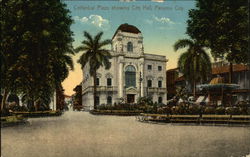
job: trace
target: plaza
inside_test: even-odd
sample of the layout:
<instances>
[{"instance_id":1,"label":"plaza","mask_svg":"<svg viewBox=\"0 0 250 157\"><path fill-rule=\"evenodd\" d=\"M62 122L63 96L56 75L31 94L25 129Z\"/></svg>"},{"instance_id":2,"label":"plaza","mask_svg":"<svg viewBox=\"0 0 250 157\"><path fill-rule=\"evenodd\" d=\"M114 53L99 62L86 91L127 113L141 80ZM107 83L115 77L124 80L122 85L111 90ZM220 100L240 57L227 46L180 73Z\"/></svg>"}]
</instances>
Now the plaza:
<instances>
[{"instance_id":1,"label":"plaza","mask_svg":"<svg viewBox=\"0 0 250 157\"><path fill-rule=\"evenodd\" d=\"M92 115L87 112L79 112L67 111L60 117L39 118L29 119L29 124L17 126L2 128L1 133L1 149L3 157L66 157L119 157L176 157L244 157L250 153L250 127L208 126L191 125L177 124L153 124L143 123L136 121L134 116L127 117L113 116L96 116Z\"/></svg>"}]
</instances>

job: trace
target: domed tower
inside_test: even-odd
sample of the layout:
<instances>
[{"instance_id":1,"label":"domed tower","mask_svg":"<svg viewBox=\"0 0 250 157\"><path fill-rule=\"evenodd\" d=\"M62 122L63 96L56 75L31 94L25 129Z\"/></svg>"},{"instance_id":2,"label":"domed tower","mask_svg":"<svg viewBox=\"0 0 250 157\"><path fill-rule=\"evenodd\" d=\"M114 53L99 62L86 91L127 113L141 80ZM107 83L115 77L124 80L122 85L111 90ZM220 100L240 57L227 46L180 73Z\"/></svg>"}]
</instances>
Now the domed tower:
<instances>
[{"instance_id":1,"label":"domed tower","mask_svg":"<svg viewBox=\"0 0 250 157\"><path fill-rule=\"evenodd\" d=\"M136 27L132 25L125 23L126 24L121 24L116 31L112 39L112 50L116 53L125 54L123 55L129 54L134 55L132 54L141 55L143 54L143 38L140 30Z\"/></svg>"}]
</instances>

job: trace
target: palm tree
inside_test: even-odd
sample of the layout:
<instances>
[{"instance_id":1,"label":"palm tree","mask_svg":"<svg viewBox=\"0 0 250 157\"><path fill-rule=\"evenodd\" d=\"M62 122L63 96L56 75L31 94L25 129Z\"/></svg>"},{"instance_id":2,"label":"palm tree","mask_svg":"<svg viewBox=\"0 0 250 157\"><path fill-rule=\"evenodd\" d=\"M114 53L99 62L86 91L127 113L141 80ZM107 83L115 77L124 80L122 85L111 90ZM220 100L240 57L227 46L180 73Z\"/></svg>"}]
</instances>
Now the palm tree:
<instances>
[{"instance_id":1,"label":"palm tree","mask_svg":"<svg viewBox=\"0 0 250 157\"><path fill-rule=\"evenodd\" d=\"M75 51L77 52L84 51L84 52L80 57L78 61L78 63L80 63L82 67L83 68L87 63L90 65L89 72L91 77L92 75L94 82L94 88L93 92L94 102L94 108L95 110L97 105L96 100L96 94L97 96L96 90L97 70L104 65L105 69L109 69L111 65L110 61L109 60L111 57L110 51L104 48L104 47L112 43L111 42L109 39L101 41L101 38L103 34L103 32L100 32L93 38L88 32L84 31L84 36L86 39L82 41L82 45L76 48Z\"/></svg>"},{"instance_id":2,"label":"palm tree","mask_svg":"<svg viewBox=\"0 0 250 157\"><path fill-rule=\"evenodd\" d=\"M193 95L195 98L196 94L196 82L200 80L201 83L207 80L211 74L211 63L209 55L205 52L204 47L198 43L194 40L186 39L182 39L177 41L174 45L174 50L176 51L182 48L188 48L185 52L181 54L178 60L178 65L180 72L184 74L184 76L187 80L192 86L193 90Z\"/></svg>"}]
</instances>

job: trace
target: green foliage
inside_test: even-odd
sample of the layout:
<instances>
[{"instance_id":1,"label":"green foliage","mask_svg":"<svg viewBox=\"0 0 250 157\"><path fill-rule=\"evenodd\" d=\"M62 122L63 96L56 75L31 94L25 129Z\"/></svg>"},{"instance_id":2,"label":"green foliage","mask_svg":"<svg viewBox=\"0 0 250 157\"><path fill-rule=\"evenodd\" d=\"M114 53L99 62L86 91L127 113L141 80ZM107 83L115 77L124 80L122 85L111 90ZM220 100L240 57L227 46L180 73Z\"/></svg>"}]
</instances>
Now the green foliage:
<instances>
[{"instance_id":1,"label":"green foliage","mask_svg":"<svg viewBox=\"0 0 250 157\"><path fill-rule=\"evenodd\" d=\"M226 107L226 114L234 115L238 115L241 114L240 109L239 107Z\"/></svg>"},{"instance_id":2,"label":"green foliage","mask_svg":"<svg viewBox=\"0 0 250 157\"><path fill-rule=\"evenodd\" d=\"M203 114L215 114L215 107L212 107L208 106L204 108Z\"/></svg>"},{"instance_id":3,"label":"green foliage","mask_svg":"<svg viewBox=\"0 0 250 157\"><path fill-rule=\"evenodd\" d=\"M151 97L142 97L138 98L137 104L138 103L140 105L153 105L153 102Z\"/></svg>"},{"instance_id":4,"label":"green foliage","mask_svg":"<svg viewBox=\"0 0 250 157\"><path fill-rule=\"evenodd\" d=\"M200 114L201 112L201 107L198 105L190 105L188 108L188 113L191 114Z\"/></svg>"},{"instance_id":5,"label":"green foliage","mask_svg":"<svg viewBox=\"0 0 250 157\"><path fill-rule=\"evenodd\" d=\"M226 111L225 107L218 107L215 109L215 113L218 114L225 114L225 110Z\"/></svg>"},{"instance_id":6,"label":"green foliage","mask_svg":"<svg viewBox=\"0 0 250 157\"><path fill-rule=\"evenodd\" d=\"M197 42L198 41L186 39L183 39L178 41L174 44L174 50L176 51L180 49L185 48L187 47L187 51L181 54L178 60L178 66L179 70L184 76L187 81L192 85L193 85L193 90L195 90L195 85L197 81L203 82L207 80L208 80L211 74L211 63L210 59L208 55L205 51L202 45Z\"/></svg>"},{"instance_id":7,"label":"green foliage","mask_svg":"<svg viewBox=\"0 0 250 157\"><path fill-rule=\"evenodd\" d=\"M107 40L101 41L101 38L103 34L103 32L98 33L94 38L88 33L89 32L84 31L84 36L86 39L82 41L82 45L76 48L75 51L75 52L79 52L84 51L84 52L80 57L78 61L78 63L80 63L82 68L84 68L87 64L91 65L89 67L89 73L91 77L92 75L94 82L94 91L93 95L94 103L94 109L98 108L97 107L96 98L96 86L97 70L101 67L105 67L105 69L109 69L111 66L111 64L109 60L112 57L109 51L110 50L105 49L105 46L111 44L111 40Z\"/></svg>"},{"instance_id":8,"label":"green foliage","mask_svg":"<svg viewBox=\"0 0 250 157\"><path fill-rule=\"evenodd\" d=\"M1 42L0 55L4 62L1 61L1 87L6 93L13 92L20 94L26 95L27 101L44 101L45 104L48 104L48 98L52 95L54 91L68 75L68 70L73 67L72 60L68 55L73 54L71 42L73 41L72 34L70 27L73 21L69 15L69 11L66 7L66 5L56 0L32 1L23 1L9 0L7 1L2 1L0 7L1 13L1 17L0 21L1 25Z\"/></svg>"},{"instance_id":9,"label":"green foliage","mask_svg":"<svg viewBox=\"0 0 250 157\"><path fill-rule=\"evenodd\" d=\"M161 107L157 109L157 113L162 114L171 114L171 107L165 106L166 107Z\"/></svg>"},{"instance_id":10,"label":"green foliage","mask_svg":"<svg viewBox=\"0 0 250 157\"><path fill-rule=\"evenodd\" d=\"M188 25L187 29L187 33L192 39L196 39L200 43L210 48L212 55L215 59L218 58L226 58L229 62L244 63L249 63L249 56L248 52L249 48L249 18L249 12L248 1L242 0L232 1L234 0L208 0L210 1L202 0L196 0L196 8L189 11L189 20L187 21Z\"/></svg>"},{"instance_id":11,"label":"green foliage","mask_svg":"<svg viewBox=\"0 0 250 157\"><path fill-rule=\"evenodd\" d=\"M189 95L188 97L188 92L186 88L178 87L177 86L176 92L176 96L177 100L180 99L181 99L185 102L189 101L188 100Z\"/></svg>"}]
</instances>

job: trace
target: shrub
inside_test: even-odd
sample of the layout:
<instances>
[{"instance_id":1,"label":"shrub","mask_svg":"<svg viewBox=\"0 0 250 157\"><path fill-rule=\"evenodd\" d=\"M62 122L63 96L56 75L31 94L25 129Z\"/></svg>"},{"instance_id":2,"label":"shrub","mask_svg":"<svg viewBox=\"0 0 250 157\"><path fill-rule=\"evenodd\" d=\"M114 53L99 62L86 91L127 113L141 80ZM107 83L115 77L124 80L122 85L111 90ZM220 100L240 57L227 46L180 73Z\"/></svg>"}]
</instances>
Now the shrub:
<instances>
[{"instance_id":1,"label":"shrub","mask_svg":"<svg viewBox=\"0 0 250 157\"><path fill-rule=\"evenodd\" d=\"M157 113L162 114L164 114L164 109L162 108L158 108L157 111Z\"/></svg>"},{"instance_id":2,"label":"shrub","mask_svg":"<svg viewBox=\"0 0 250 157\"><path fill-rule=\"evenodd\" d=\"M250 115L250 107L248 107L247 110L247 115Z\"/></svg>"},{"instance_id":3,"label":"shrub","mask_svg":"<svg viewBox=\"0 0 250 157\"><path fill-rule=\"evenodd\" d=\"M240 107L239 110L240 114L247 115L248 113L248 108L246 107Z\"/></svg>"},{"instance_id":4,"label":"shrub","mask_svg":"<svg viewBox=\"0 0 250 157\"><path fill-rule=\"evenodd\" d=\"M227 107L226 110L226 114L235 115L240 114L240 110L239 107Z\"/></svg>"},{"instance_id":5,"label":"shrub","mask_svg":"<svg viewBox=\"0 0 250 157\"><path fill-rule=\"evenodd\" d=\"M239 101L236 105L240 107L247 107L247 101Z\"/></svg>"},{"instance_id":6,"label":"shrub","mask_svg":"<svg viewBox=\"0 0 250 157\"><path fill-rule=\"evenodd\" d=\"M185 107L181 105L177 106L175 108L175 113L178 114L186 114L186 110L187 111Z\"/></svg>"},{"instance_id":7,"label":"shrub","mask_svg":"<svg viewBox=\"0 0 250 157\"><path fill-rule=\"evenodd\" d=\"M225 107L218 107L215 109L215 113L218 114L225 114Z\"/></svg>"},{"instance_id":8,"label":"shrub","mask_svg":"<svg viewBox=\"0 0 250 157\"><path fill-rule=\"evenodd\" d=\"M139 105L153 105L153 102L151 97L142 97L138 98L138 101L137 101Z\"/></svg>"},{"instance_id":9,"label":"shrub","mask_svg":"<svg viewBox=\"0 0 250 157\"><path fill-rule=\"evenodd\" d=\"M200 109L201 109L199 105L190 105L188 108L188 113L191 114L200 114Z\"/></svg>"},{"instance_id":10,"label":"shrub","mask_svg":"<svg viewBox=\"0 0 250 157\"><path fill-rule=\"evenodd\" d=\"M215 114L215 108L213 107L205 107L203 113L206 114Z\"/></svg>"},{"instance_id":11,"label":"shrub","mask_svg":"<svg viewBox=\"0 0 250 157\"><path fill-rule=\"evenodd\" d=\"M164 107L163 106L164 113L167 114L171 114L171 108L168 106Z\"/></svg>"}]
</instances>

